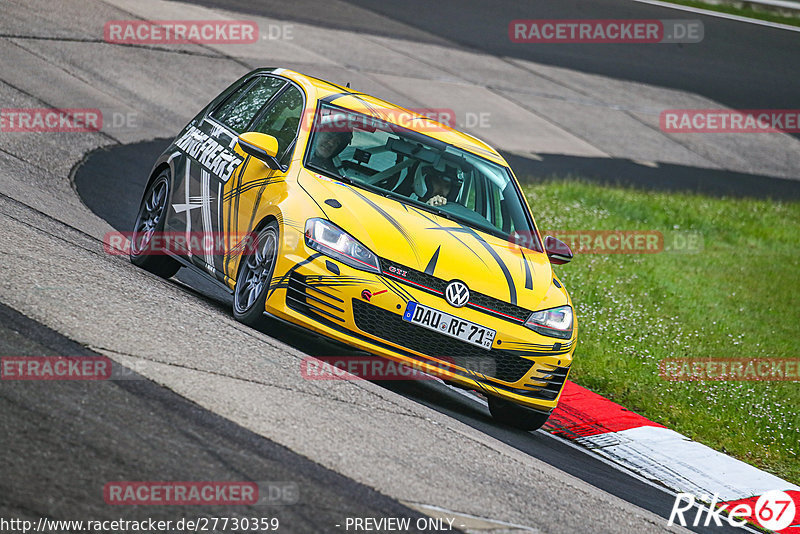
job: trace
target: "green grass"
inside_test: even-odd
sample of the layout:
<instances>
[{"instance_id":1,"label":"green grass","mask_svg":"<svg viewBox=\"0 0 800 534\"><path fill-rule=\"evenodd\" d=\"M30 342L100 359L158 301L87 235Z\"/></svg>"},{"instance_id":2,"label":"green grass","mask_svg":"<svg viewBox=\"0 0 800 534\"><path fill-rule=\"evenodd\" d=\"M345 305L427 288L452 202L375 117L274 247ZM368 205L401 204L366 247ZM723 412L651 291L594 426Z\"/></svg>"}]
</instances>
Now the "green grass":
<instances>
[{"instance_id":1,"label":"green grass","mask_svg":"<svg viewBox=\"0 0 800 534\"><path fill-rule=\"evenodd\" d=\"M746 6L738 7L734 5L722 4L713 4L697 0L663 0L671 3L730 14L772 22L796 26L800 26L800 15L792 16L785 15L767 8L755 9Z\"/></svg>"},{"instance_id":2,"label":"green grass","mask_svg":"<svg viewBox=\"0 0 800 534\"><path fill-rule=\"evenodd\" d=\"M579 323L579 341L571 379L693 439L773 473L793 483L800 483L800 382L676 382L663 380L658 373L658 361L664 358L798 358L800 345L800 203L745 199L711 198L692 194L650 192L571 181L549 181L523 187L541 230L657 230L663 232L701 232L705 248L699 253L662 252L657 254L578 254L570 264L556 268L573 299Z\"/></svg>"}]
</instances>

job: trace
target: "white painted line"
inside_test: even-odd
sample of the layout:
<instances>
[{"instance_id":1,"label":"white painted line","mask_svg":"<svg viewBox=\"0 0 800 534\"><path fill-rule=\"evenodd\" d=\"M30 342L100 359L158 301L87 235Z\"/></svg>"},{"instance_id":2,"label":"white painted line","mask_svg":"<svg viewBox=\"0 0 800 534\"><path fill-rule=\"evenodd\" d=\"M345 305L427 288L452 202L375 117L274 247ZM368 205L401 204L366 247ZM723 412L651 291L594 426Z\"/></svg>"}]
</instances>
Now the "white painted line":
<instances>
[{"instance_id":1,"label":"white painted line","mask_svg":"<svg viewBox=\"0 0 800 534\"><path fill-rule=\"evenodd\" d=\"M746 463L726 455L690 439L672 430L665 428L646 426L581 438L578 442L644 476L660 482L677 491L691 493L698 496L718 494L720 501L730 501L760 495L770 490L795 490L800 491L800 487L796 486Z\"/></svg>"},{"instance_id":2,"label":"white painted line","mask_svg":"<svg viewBox=\"0 0 800 534\"><path fill-rule=\"evenodd\" d=\"M655 0L632 0L635 2L663 7L699 14L741 22L749 23L773 28L787 30L796 32L800 32L800 27L767 21L740 16L716 11L697 8Z\"/></svg>"}]
</instances>

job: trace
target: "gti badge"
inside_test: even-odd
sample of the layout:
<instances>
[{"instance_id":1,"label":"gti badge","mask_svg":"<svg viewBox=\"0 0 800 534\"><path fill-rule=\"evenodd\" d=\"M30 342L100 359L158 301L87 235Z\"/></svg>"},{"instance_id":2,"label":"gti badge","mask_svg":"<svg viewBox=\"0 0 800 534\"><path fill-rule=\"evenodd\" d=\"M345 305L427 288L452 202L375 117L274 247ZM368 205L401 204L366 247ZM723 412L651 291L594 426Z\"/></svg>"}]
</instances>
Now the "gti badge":
<instances>
[{"instance_id":1,"label":"gti badge","mask_svg":"<svg viewBox=\"0 0 800 534\"><path fill-rule=\"evenodd\" d=\"M445 291L445 297L447 302L454 307L460 308L466 305L469 301L470 297L470 293L466 285L462 281L455 280L448 284Z\"/></svg>"}]
</instances>

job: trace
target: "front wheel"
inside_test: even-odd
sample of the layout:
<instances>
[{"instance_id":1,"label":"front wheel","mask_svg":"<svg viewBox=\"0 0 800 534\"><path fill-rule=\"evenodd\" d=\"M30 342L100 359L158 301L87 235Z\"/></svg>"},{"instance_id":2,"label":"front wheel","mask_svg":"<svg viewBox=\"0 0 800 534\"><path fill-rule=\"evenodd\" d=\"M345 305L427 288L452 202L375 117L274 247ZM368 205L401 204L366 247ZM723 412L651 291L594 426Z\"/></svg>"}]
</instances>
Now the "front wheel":
<instances>
[{"instance_id":1,"label":"front wheel","mask_svg":"<svg viewBox=\"0 0 800 534\"><path fill-rule=\"evenodd\" d=\"M130 253L130 261L134 264L163 278L169 278L177 273L182 265L156 246L163 231L169 205L170 191L170 173L165 168L146 190L139 209L131 238Z\"/></svg>"},{"instance_id":2,"label":"front wheel","mask_svg":"<svg viewBox=\"0 0 800 534\"><path fill-rule=\"evenodd\" d=\"M550 414L545 414L497 397L489 396L488 399L489 409L492 416L498 422L518 429L530 431L536 430L542 427L546 422Z\"/></svg>"},{"instance_id":3,"label":"front wheel","mask_svg":"<svg viewBox=\"0 0 800 534\"><path fill-rule=\"evenodd\" d=\"M234 290L233 316L239 321L252 327L257 328L265 325L264 311L270 285L276 264L279 247L279 228L276 222L272 221L263 228L257 235L253 252L242 258L241 263Z\"/></svg>"}]
</instances>

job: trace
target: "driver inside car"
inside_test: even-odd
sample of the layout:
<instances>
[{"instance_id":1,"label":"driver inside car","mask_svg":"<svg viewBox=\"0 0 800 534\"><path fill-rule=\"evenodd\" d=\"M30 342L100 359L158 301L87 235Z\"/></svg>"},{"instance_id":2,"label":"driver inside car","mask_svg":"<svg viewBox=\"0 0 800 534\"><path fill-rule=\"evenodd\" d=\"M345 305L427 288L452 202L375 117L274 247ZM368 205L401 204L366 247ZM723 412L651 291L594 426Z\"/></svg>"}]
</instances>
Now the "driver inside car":
<instances>
[{"instance_id":1,"label":"driver inside car","mask_svg":"<svg viewBox=\"0 0 800 534\"><path fill-rule=\"evenodd\" d=\"M420 176L415 182L415 192L418 199L432 206L442 206L447 204L450 195L452 191L452 179L439 170L432 166L426 166L420 170Z\"/></svg>"},{"instance_id":2,"label":"driver inside car","mask_svg":"<svg viewBox=\"0 0 800 534\"><path fill-rule=\"evenodd\" d=\"M338 116L329 116L323 118L320 124L321 131L317 132L314 147L314 151L309 163L314 166L325 170L336 175L341 175L340 168L334 159L337 156L349 145L352 140L353 134L351 130L337 125L336 120Z\"/></svg>"}]
</instances>

